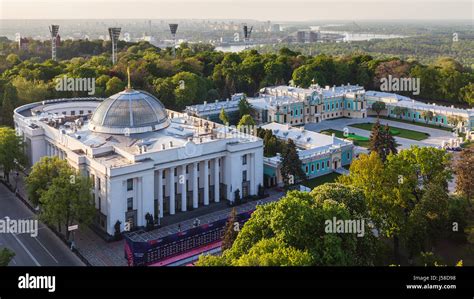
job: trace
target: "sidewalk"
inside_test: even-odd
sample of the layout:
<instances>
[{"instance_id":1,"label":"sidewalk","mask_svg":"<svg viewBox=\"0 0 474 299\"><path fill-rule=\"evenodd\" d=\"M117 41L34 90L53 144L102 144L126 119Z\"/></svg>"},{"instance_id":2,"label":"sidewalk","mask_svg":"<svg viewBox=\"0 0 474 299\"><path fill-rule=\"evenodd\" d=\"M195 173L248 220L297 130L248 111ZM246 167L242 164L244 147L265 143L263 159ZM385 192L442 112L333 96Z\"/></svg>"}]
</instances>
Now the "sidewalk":
<instances>
[{"instance_id":1,"label":"sidewalk","mask_svg":"<svg viewBox=\"0 0 474 299\"><path fill-rule=\"evenodd\" d=\"M75 233L75 241L77 249L82 256L93 266L128 266L124 255L124 240L112 242L106 242L88 227L80 226ZM232 209L225 201L217 203L212 203L207 207L202 208L184 213L179 213L173 216L166 216L162 221L162 227L158 229L148 232L154 238L158 238L178 232L180 227L182 231L192 228L196 218L200 219L200 224L210 223L217 220L223 219L228 217ZM236 207L237 213L255 209L256 205L276 201L283 197L285 192L274 189L267 189L266 193L270 195L265 199L248 202ZM18 188L17 192L25 199L27 199L26 192L24 186L23 173L17 177L14 172L10 177L10 183Z\"/></svg>"}]
</instances>

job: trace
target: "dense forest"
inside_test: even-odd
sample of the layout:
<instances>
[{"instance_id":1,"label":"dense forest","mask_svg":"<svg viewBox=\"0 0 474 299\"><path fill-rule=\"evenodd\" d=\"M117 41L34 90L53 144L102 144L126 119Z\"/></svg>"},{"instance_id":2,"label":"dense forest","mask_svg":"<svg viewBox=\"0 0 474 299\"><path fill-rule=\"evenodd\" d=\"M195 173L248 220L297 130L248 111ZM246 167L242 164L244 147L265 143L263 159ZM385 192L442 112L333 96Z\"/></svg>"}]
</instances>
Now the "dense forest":
<instances>
[{"instance_id":1,"label":"dense forest","mask_svg":"<svg viewBox=\"0 0 474 299\"><path fill-rule=\"evenodd\" d=\"M279 49L277 53L260 53L255 50L248 50L237 53L223 53L206 44L181 44L174 57L170 48L160 49L146 42L134 43L120 42L119 47L118 62L112 66L110 56L110 43L101 41L64 41L58 49L59 62L48 59L49 54L48 42L32 42L27 49L18 52L13 42L2 40L0 44L0 96L2 100L2 114L4 119L11 117L13 107L28 103L52 98L76 96L86 96L86 92L73 92L57 91L55 79L65 76L72 78L96 78L95 96L104 97L122 90L126 86L127 66L131 69L132 87L154 93L168 108L181 110L187 105L228 98L234 93L243 92L250 96L255 95L264 86L289 83L291 79L295 85L306 87L315 82L322 86L344 84L349 83L362 85L369 89L379 89L380 79L389 75L396 77L415 77L421 80L421 93L416 97L429 101L438 100L450 104L465 106L474 104L474 74L472 69L449 57L441 57L432 63L426 65L414 60L403 60L395 57L379 59L367 54L335 55L319 54L315 56L304 55L299 52L284 48Z\"/></svg>"},{"instance_id":2,"label":"dense forest","mask_svg":"<svg viewBox=\"0 0 474 299\"><path fill-rule=\"evenodd\" d=\"M283 47L288 47L294 51L298 51L306 55L317 55L323 53L329 53L332 55L350 55L354 53L364 53L372 56L378 59L385 59L395 57L402 59L411 61L415 60L425 64L433 63L438 59L442 57L450 57L455 59L463 65L473 68L474 64L474 36L455 34L451 33L444 36L418 36L401 38L379 39L374 39L367 41L357 41L333 43L286 44L265 45L258 49L263 53L272 53L276 52Z\"/></svg>"}]
</instances>

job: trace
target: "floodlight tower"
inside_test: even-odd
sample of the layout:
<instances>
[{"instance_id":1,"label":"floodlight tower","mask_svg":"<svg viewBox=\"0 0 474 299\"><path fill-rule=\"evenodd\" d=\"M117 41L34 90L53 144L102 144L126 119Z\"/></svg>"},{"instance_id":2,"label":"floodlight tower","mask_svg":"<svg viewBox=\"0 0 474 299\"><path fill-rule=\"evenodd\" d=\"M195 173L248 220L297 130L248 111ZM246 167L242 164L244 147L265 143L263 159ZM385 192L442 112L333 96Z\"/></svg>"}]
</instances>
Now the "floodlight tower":
<instances>
[{"instance_id":1,"label":"floodlight tower","mask_svg":"<svg viewBox=\"0 0 474 299\"><path fill-rule=\"evenodd\" d=\"M108 28L110 38L112 45L112 64L115 64L117 60L117 56L116 58L117 52L117 43L120 35L121 29L120 27L110 27L112 28Z\"/></svg>"},{"instance_id":2,"label":"floodlight tower","mask_svg":"<svg viewBox=\"0 0 474 299\"><path fill-rule=\"evenodd\" d=\"M176 45L176 34L178 26L178 24L169 24L170 31L172 35L173 39L173 57L176 57L175 49Z\"/></svg>"},{"instance_id":3,"label":"floodlight tower","mask_svg":"<svg viewBox=\"0 0 474 299\"><path fill-rule=\"evenodd\" d=\"M249 40L250 40L251 33L253 28L253 26L249 29L247 25L245 23L243 26L244 38L245 48L247 48Z\"/></svg>"},{"instance_id":4,"label":"floodlight tower","mask_svg":"<svg viewBox=\"0 0 474 299\"><path fill-rule=\"evenodd\" d=\"M51 36L51 48L52 60L56 61L57 59L57 40L59 29L59 25L51 25L49 28Z\"/></svg>"}]
</instances>

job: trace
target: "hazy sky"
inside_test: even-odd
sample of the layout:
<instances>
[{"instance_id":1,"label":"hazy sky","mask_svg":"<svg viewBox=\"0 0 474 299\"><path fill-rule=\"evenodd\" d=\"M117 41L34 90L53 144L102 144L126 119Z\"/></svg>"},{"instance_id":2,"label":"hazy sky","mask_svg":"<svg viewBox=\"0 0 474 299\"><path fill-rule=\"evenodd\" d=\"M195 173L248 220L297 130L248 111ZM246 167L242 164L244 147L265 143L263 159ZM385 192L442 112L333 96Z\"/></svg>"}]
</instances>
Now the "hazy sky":
<instances>
[{"instance_id":1,"label":"hazy sky","mask_svg":"<svg viewBox=\"0 0 474 299\"><path fill-rule=\"evenodd\" d=\"M473 19L474 7L473 0L328 0L181 0L0 0L0 19L121 19L125 18L142 19L164 19L183 18L206 19L248 19L282 21L331 20L360 20L364 19L381 20L409 19L460 20Z\"/></svg>"}]
</instances>

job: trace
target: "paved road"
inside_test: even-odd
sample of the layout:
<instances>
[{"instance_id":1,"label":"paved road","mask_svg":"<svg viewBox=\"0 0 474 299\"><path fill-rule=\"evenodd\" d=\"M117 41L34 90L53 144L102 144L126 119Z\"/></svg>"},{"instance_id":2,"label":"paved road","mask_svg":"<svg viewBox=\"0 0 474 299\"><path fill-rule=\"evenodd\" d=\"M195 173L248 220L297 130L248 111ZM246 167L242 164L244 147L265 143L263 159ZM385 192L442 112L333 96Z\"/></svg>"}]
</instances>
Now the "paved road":
<instances>
[{"instance_id":1,"label":"paved road","mask_svg":"<svg viewBox=\"0 0 474 299\"><path fill-rule=\"evenodd\" d=\"M448 141L453 137L452 133L447 131L400 122L394 121L392 120L380 119L380 123L383 125L387 124L390 126L422 132L430 134L430 137L424 140L418 141L394 136L396 140L401 146L398 148L405 149L409 148L413 145L426 146L441 146L443 141ZM354 133L361 136L368 137L370 136L370 131L360 129L348 126L351 124L372 122L370 123L375 123L376 118L372 117L361 119L353 119L343 118L331 120L326 120L320 123L312 123L305 125L306 129L317 132L328 129L333 129L342 131L346 128L348 128L349 132Z\"/></svg>"},{"instance_id":2,"label":"paved road","mask_svg":"<svg viewBox=\"0 0 474 299\"><path fill-rule=\"evenodd\" d=\"M0 248L6 247L14 251L16 255L10 263L11 266L84 266L81 260L73 253L69 249L49 228L48 228L40 222L38 224L38 234L35 238L28 234L20 234L0 233ZM33 213L2 184L0 184L0 218L9 217L11 220L16 219L37 219L36 215Z\"/></svg>"}]
</instances>

